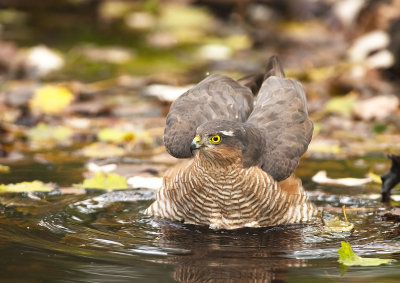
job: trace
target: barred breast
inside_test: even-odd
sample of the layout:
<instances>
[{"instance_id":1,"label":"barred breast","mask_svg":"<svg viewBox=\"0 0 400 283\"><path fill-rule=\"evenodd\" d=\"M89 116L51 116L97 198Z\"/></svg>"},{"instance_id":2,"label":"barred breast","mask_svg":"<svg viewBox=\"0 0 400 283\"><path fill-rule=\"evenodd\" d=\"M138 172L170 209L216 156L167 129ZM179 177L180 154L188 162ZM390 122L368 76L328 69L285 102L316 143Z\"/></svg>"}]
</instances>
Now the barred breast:
<instances>
[{"instance_id":1,"label":"barred breast","mask_svg":"<svg viewBox=\"0 0 400 283\"><path fill-rule=\"evenodd\" d=\"M162 187L157 193L155 202L145 211L146 214L160 218L164 218L189 224L204 225L208 226L212 229L235 229L247 227L261 227L309 222L317 211L312 204L308 202L308 198L299 181L289 181L277 182L259 167L241 168L234 166L222 166L208 170L210 164L200 164L200 160L195 158L169 170L164 177Z\"/></svg>"}]
</instances>

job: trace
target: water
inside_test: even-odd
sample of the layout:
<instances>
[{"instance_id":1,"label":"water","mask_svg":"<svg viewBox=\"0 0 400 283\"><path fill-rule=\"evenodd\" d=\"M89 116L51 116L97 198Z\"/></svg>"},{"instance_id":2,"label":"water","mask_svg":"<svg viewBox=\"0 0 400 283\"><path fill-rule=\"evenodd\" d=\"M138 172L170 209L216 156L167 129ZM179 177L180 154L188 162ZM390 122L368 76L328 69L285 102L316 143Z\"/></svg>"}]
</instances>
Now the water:
<instances>
[{"instance_id":1,"label":"water","mask_svg":"<svg viewBox=\"0 0 400 283\"><path fill-rule=\"evenodd\" d=\"M155 221L142 213L154 198L154 192L147 190L115 191L109 193L94 191L81 195L64 195L60 193L0 194L0 282L7 282L215 282L364 282L400 282L400 224L382 219L380 213L388 209L376 199L368 197L379 192L379 184L353 188L317 185L309 179L319 168L326 168L333 177L361 176L370 169L384 171L390 164L383 158L368 157L344 160L323 160L305 159L298 171L311 195L311 200L326 210L325 216L341 215L339 208L345 203L347 207L349 220L356 226L352 232L328 234L322 232L320 224L259 229L247 229L235 231L213 231L200 227L177 224L166 221ZM50 166L36 166L26 163L14 165L13 169L19 168L21 173L31 171L31 175L40 176L45 180L55 178L61 183L76 183L82 176L78 174L78 164L75 160L69 164ZM339 265L337 251L342 240L348 241L359 256L397 259L392 263L377 267L344 267ZM3 175L2 183L14 180L16 176Z\"/></svg>"}]
</instances>

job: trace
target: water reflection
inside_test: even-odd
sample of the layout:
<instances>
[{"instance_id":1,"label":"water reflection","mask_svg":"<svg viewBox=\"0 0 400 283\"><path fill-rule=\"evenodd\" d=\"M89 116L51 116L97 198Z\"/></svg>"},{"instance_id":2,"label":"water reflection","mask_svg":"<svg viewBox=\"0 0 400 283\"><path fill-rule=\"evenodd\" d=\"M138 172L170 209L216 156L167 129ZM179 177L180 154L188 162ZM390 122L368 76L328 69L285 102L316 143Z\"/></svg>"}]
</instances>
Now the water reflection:
<instances>
[{"instance_id":1,"label":"water reflection","mask_svg":"<svg viewBox=\"0 0 400 283\"><path fill-rule=\"evenodd\" d=\"M182 282L272 282L283 281L288 268L307 266L304 260L288 258L284 255L300 248L304 243L302 226L278 227L267 229L245 229L238 231L224 231L216 232L206 229L190 226L169 225L164 223L161 227L160 236L154 242L161 247L175 249L184 249L191 252L186 255L169 256L163 262L175 265L173 276L175 280Z\"/></svg>"}]
</instances>

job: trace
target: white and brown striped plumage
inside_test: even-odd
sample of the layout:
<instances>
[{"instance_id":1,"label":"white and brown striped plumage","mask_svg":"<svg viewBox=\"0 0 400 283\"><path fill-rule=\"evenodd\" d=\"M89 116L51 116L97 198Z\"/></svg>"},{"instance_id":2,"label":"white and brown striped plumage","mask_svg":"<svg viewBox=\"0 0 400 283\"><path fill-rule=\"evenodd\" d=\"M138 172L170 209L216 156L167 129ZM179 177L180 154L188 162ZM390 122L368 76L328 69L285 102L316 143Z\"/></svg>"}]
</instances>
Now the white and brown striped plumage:
<instances>
[{"instance_id":1,"label":"white and brown striped plumage","mask_svg":"<svg viewBox=\"0 0 400 283\"><path fill-rule=\"evenodd\" d=\"M301 184L292 174L310 141L312 132L312 123L308 118L304 91L299 83L291 79L285 79L277 58L273 57L269 65L268 74L259 91L253 107L250 89L224 76L215 76L207 78L197 86L180 97L172 106L168 115L164 138L167 149L173 156L183 158L193 156L193 158L166 172L162 187L157 194L156 200L145 212L150 215L191 224L206 225L213 229L235 229L245 227L260 227L310 222L315 212L314 207L310 204Z\"/></svg>"}]
</instances>

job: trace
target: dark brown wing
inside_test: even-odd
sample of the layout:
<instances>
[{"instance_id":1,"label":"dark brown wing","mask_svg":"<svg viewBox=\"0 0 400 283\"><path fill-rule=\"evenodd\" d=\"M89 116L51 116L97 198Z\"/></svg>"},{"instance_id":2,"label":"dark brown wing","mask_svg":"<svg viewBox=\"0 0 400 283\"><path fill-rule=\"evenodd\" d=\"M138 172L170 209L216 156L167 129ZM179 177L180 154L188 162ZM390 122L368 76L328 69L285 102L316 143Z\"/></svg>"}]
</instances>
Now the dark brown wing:
<instances>
[{"instance_id":1,"label":"dark brown wing","mask_svg":"<svg viewBox=\"0 0 400 283\"><path fill-rule=\"evenodd\" d=\"M246 122L255 126L261 131L265 144L262 154L261 166L263 170L272 176L275 180L280 181L289 177L297 167L301 156L307 149L312 137L313 125L308 116L305 93L303 87L296 80L272 76L263 83L256 99L256 103L253 111Z\"/></svg>"},{"instance_id":2,"label":"dark brown wing","mask_svg":"<svg viewBox=\"0 0 400 283\"><path fill-rule=\"evenodd\" d=\"M245 122L252 110L253 104L253 96L250 90L230 78L220 75L211 75L202 81L197 85L179 97L172 105L166 119L166 125L164 135L164 143L168 152L173 156L179 158L187 158L192 156L190 149L190 145L195 135L196 130L198 126L208 121L216 119L224 119Z\"/></svg>"}]
</instances>

